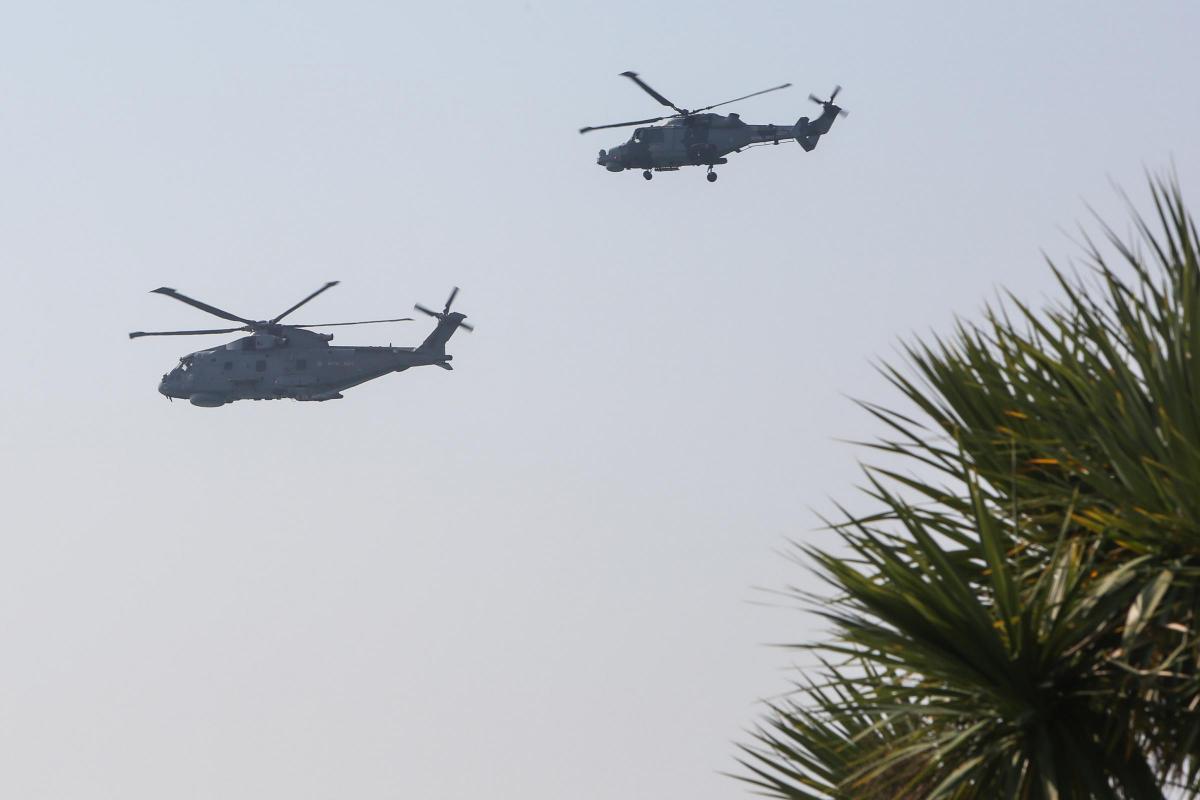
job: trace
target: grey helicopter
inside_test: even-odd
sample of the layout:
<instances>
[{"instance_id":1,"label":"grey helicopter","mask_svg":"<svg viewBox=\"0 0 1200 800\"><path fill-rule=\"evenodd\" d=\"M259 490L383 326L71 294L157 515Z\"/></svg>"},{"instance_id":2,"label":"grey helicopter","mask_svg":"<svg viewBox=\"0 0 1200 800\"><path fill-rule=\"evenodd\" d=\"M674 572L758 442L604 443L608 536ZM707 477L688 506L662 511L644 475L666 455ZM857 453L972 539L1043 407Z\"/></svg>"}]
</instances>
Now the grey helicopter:
<instances>
[{"instance_id":1,"label":"grey helicopter","mask_svg":"<svg viewBox=\"0 0 1200 800\"><path fill-rule=\"evenodd\" d=\"M440 313L418 304L413 308L438 320L435 328L418 347L331 346L332 334L312 332L312 328L412 321L408 318L313 324L284 324L281 320L338 283L333 280L270 320L256 321L241 317L164 287L152 290L239 325L231 328L180 331L130 332L129 339L144 337L223 334L244 331L251 334L218 347L197 351L181 357L177 366L163 376L157 390L168 398L186 399L200 407L218 407L239 400L293 399L300 401L323 401L343 398L343 391L370 380L418 366L434 365L450 371L452 356L445 352L445 345L459 327L471 332L463 314L449 310L459 290L455 286Z\"/></svg>"},{"instance_id":2,"label":"grey helicopter","mask_svg":"<svg viewBox=\"0 0 1200 800\"><path fill-rule=\"evenodd\" d=\"M801 117L794 125L746 124L736 112L727 115L706 113L712 109L792 86L787 83L720 103L693 110L679 107L648 85L635 72L627 71L620 74L628 78L661 104L674 110L674 114L636 121L584 127L579 132L650 124L666 120L666 125L637 128L628 142L600 152L596 162L612 173L642 168L645 180L652 180L654 172L673 171L685 166L707 165L707 180L712 183L718 179L713 167L727 163L727 155L754 146L770 144L778 145L781 140L795 139L805 151L813 151L822 135L828 132L837 117L848 113L834 103L841 86L836 86L827 101L810 94L808 98L824 109L816 119Z\"/></svg>"}]
</instances>

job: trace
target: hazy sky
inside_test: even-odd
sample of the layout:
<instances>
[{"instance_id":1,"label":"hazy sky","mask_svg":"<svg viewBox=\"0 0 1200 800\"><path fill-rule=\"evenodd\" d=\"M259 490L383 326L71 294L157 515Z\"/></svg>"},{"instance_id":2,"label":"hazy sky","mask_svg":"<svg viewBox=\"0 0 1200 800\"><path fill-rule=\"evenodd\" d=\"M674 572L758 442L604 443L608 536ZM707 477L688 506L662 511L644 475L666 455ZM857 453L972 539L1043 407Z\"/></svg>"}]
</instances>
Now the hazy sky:
<instances>
[{"instance_id":1,"label":"hazy sky","mask_svg":"<svg viewBox=\"0 0 1200 800\"><path fill-rule=\"evenodd\" d=\"M4 518L0 564L0 796L18 798L510 798L517 800L745 797L745 789L719 773L733 768L734 743L761 714L757 701L787 689L793 655L766 645L818 636L818 623L759 592L809 580L778 554L789 540L819 542L817 513L855 499L859 451L841 442L877 432L847 396L894 400L871 366L903 337L948 329L956 313L970 318L1001 285L1034 302L1054 292L1040 253L1072 255L1066 231L1087 217L1086 202L1121 223L1113 180L1144 201L1143 171L1175 164L1194 205L1200 202L1195 3L854 3L528 2L22 3L0 14L0 252L6 344L0 410ZM416 370L363 385L334 403L248 402L213 410L162 399L155 383L183 352L220 343L220 338L126 340L126 331L213 326L213 318L147 291L165 284L245 316L270 317L332 278L343 282L304 310L316 322L393 316L442 301L453 284L477 331L450 341L456 371ZM626 130L576 134L578 126L654 116L661 108L617 74L631 68L680 105L702 106L789 80L795 87L733 106L747 121L789 124L818 110L804 98L842 83L849 112L811 154L791 143L735 156L711 186L695 168L644 180L595 166L596 151L624 140ZM416 344L431 325L345 328L336 343Z\"/></svg>"}]
</instances>

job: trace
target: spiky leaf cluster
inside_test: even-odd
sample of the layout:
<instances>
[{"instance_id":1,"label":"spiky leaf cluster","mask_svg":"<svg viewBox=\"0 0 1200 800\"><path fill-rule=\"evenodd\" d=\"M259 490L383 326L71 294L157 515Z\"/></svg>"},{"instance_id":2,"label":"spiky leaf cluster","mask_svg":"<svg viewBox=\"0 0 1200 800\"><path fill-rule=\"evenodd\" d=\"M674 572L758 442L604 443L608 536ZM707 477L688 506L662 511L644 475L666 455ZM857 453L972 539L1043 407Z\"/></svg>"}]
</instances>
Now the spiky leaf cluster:
<instances>
[{"instance_id":1,"label":"spiky leaf cluster","mask_svg":"<svg viewBox=\"0 0 1200 800\"><path fill-rule=\"evenodd\" d=\"M835 596L817 608L833 625L833 640L813 647L826 666L789 703L778 705L743 756L744 777L768 795L787 798L1200 798L1200 263L1196 227L1173 180L1152 181L1154 224L1135 214L1137 240L1127 243L1106 226L1100 242L1086 239L1083 275L1052 268L1064 295L1060 304L1039 311L1011 297L987 312L981 324L961 323L951 337L907 347L908 366L883 369L913 411L865 405L893 434L871 446L887 455L888 468L870 468L867 490L878 509L832 525L844 550L803 549Z\"/></svg>"}]
</instances>

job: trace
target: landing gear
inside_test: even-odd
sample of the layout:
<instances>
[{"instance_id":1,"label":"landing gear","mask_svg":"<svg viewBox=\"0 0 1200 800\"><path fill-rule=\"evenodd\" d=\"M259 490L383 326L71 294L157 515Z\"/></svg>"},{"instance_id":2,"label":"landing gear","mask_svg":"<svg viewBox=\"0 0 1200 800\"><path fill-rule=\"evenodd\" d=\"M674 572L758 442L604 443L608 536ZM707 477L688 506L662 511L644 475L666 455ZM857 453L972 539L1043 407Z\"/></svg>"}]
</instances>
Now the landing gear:
<instances>
[{"instance_id":1,"label":"landing gear","mask_svg":"<svg viewBox=\"0 0 1200 800\"><path fill-rule=\"evenodd\" d=\"M714 171L710 165L706 178L708 182L715 182L718 178L718 174Z\"/></svg>"},{"instance_id":2,"label":"landing gear","mask_svg":"<svg viewBox=\"0 0 1200 800\"><path fill-rule=\"evenodd\" d=\"M642 174L643 178L648 181L653 178L653 173L649 170L645 170Z\"/></svg>"}]
</instances>

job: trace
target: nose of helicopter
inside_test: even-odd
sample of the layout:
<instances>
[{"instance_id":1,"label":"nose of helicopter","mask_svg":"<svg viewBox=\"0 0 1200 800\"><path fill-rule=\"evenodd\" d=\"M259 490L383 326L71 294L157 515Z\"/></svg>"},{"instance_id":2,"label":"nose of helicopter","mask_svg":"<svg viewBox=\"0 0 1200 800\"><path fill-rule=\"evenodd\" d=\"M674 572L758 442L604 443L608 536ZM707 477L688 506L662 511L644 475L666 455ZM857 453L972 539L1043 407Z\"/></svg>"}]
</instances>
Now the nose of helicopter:
<instances>
[{"instance_id":1,"label":"nose of helicopter","mask_svg":"<svg viewBox=\"0 0 1200 800\"><path fill-rule=\"evenodd\" d=\"M622 156L621 147L617 147L607 151L600 149L596 163L610 171L618 172L624 169L624 165L622 162Z\"/></svg>"}]
</instances>

